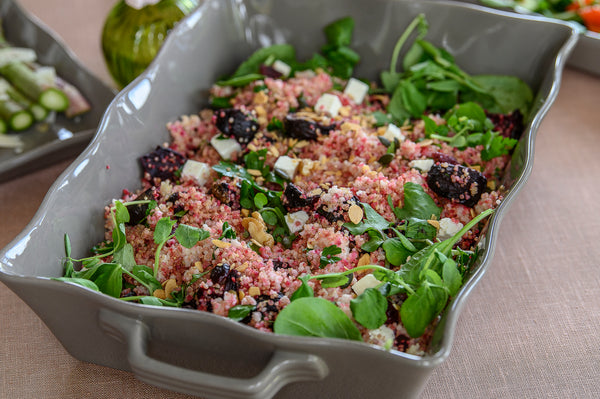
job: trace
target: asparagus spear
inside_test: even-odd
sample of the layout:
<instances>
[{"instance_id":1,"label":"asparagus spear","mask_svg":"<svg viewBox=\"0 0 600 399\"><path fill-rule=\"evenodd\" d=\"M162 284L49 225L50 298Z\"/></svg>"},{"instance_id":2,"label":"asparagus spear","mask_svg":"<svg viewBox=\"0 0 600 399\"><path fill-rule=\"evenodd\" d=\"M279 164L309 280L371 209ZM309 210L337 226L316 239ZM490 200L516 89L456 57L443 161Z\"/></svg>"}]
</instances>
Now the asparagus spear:
<instances>
[{"instance_id":1,"label":"asparagus spear","mask_svg":"<svg viewBox=\"0 0 600 399\"><path fill-rule=\"evenodd\" d=\"M10 99L0 100L0 115L7 123L10 130L19 131L25 130L32 126L34 122L34 117L30 112L17 103Z\"/></svg>"},{"instance_id":2,"label":"asparagus spear","mask_svg":"<svg viewBox=\"0 0 600 399\"><path fill-rule=\"evenodd\" d=\"M59 89L52 87L45 88L39 82L34 72L25 64L18 62L14 62L0 67L0 73L21 92L31 100L40 104L47 109L61 112L66 110L69 105L68 97Z\"/></svg>"}]
</instances>

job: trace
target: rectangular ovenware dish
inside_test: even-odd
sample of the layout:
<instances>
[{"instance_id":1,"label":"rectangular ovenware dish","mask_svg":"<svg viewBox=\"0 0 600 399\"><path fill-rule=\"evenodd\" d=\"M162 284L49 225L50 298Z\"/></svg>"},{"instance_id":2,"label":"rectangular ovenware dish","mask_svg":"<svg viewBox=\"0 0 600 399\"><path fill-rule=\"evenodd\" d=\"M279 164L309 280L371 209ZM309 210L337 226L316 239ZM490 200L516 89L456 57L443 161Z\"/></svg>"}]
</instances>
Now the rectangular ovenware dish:
<instances>
[{"instance_id":1,"label":"rectangular ovenware dish","mask_svg":"<svg viewBox=\"0 0 600 399\"><path fill-rule=\"evenodd\" d=\"M489 266L501 217L531 171L535 133L558 92L562 68L578 34L568 25L538 20L457 3L421 1L358 0L302 1L227 1L208 0L178 25L151 66L116 97L105 115L91 144L54 184L34 218L23 232L0 253L0 279L25 301L48 326L71 355L81 360L130 371L142 380L158 386L207 398L418 397L433 369L449 357L456 322L467 295ZM516 75L531 85L535 93L534 107L504 183L512 188L490 222L479 262L462 289L444 312L428 354L418 357L361 343L334 339L301 338L264 333L212 314L184 309L167 309L127 303L78 286L49 279L62 275L63 234L69 232L73 253L82 255L104 235L104 207L125 188L139 187L138 158L169 138L164 123L197 111L207 103L207 89L221 76L230 72L257 47L285 41L295 45L300 59L307 57L323 43L322 27L333 20L352 15L355 20L354 46L363 58L355 74L372 79L388 64L392 46L407 24L419 13L424 13L430 25L428 39L452 53L467 72Z\"/></svg>"}]
</instances>

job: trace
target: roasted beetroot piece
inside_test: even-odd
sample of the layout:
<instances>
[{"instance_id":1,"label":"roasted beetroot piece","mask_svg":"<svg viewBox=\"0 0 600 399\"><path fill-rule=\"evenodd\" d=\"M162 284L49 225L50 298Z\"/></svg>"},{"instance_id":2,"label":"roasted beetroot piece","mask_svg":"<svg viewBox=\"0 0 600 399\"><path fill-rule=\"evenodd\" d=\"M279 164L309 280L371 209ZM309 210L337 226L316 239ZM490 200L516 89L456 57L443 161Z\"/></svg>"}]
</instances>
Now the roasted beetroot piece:
<instances>
[{"instance_id":1,"label":"roasted beetroot piece","mask_svg":"<svg viewBox=\"0 0 600 399\"><path fill-rule=\"evenodd\" d=\"M237 291L238 289L238 282L240 277L240 273L236 270L234 269L229 272L226 279L224 286L224 291Z\"/></svg>"},{"instance_id":2,"label":"roasted beetroot piece","mask_svg":"<svg viewBox=\"0 0 600 399\"><path fill-rule=\"evenodd\" d=\"M432 155L431 153L431 157L435 162L453 164L451 165L457 164L459 163L455 157L451 155L436 151Z\"/></svg>"},{"instance_id":3,"label":"roasted beetroot piece","mask_svg":"<svg viewBox=\"0 0 600 399\"><path fill-rule=\"evenodd\" d=\"M156 178L163 180L172 179L177 171L179 170L186 160L185 156L171 149L158 146L156 150L141 157L140 160L145 176L150 178L149 180Z\"/></svg>"},{"instance_id":4,"label":"roasted beetroot piece","mask_svg":"<svg viewBox=\"0 0 600 399\"><path fill-rule=\"evenodd\" d=\"M308 196L298 187L292 183L288 183L285 188L282 197L282 201L284 206L288 212L293 212L297 211L302 210L312 209L318 200L319 196Z\"/></svg>"},{"instance_id":5,"label":"roasted beetroot piece","mask_svg":"<svg viewBox=\"0 0 600 399\"><path fill-rule=\"evenodd\" d=\"M336 129L334 124L326 126L305 117L297 116L297 114L287 114L285 121L285 130L288 136L299 139L310 140L316 140L319 135L328 135L330 131Z\"/></svg>"},{"instance_id":6,"label":"roasted beetroot piece","mask_svg":"<svg viewBox=\"0 0 600 399\"><path fill-rule=\"evenodd\" d=\"M230 264L224 263L214 267L210 273L210 277L211 281L215 284L219 284L222 286L227 282L227 278L229 274L230 268Z\"/></svg>"},{"instance_id":7,"label":"roasted beetroot piece","mask_svg":"<svg viewBox=\"0 0 600 399\"><path fill-rule=\"evenodd\" d=\"M508 138L519 139L522 134L524 129L523 116L519 110L515 110L515 111L509 114L498 114L488 113L487 117L491 120L495 127L494 130L499 132L503 136Z\"/></svg>"},{"instance_id":8,"label":"roasted beetroot piece","mask_svg":"<svg viewBox=\"0 0 600 399\"><path fill-rule=\"evenodd\" d=\"M236 187L229 183L225 181L216 181L211 188L211 194L216 198L222 203L233 207L234 205L239 203L239 191Z\"/></svg>"},{"instance_id":9,"label":"roasted beetroot piece","mask_svg":"<svg viewBox=\"0 0 600 399\"><path fill-rule=\"evenodd\" d=\"M264 64L260 66L259 70L260 74L264 75L266 77L277 79L283 76L283 74L275 69L271 66L269 66Z\"/></svg>"},{"instance_id":10,"label":"roasted beetroot piece","mask_svg":"<svg viewBox=\"0 0 600 399\"><path fill-rule=\"evenodd\" d=\"M216 121L216 126L225 136L234 138L241 144L248 144L254 137L260 125L249 115L245 114L241 111L236 109L223 109L215 111Z\"/></svg>"},{"instance_id":11,"label":"roasted beetroot piece","mask_svg":"<svg viewBox=\"0 0 600 399\"><path fill-rule=\"evenodd\" d=\"M130 220L127 224L131 226L139 224L143 222L146 217L146 213L148 209L148 203L144 204L134 204L126 206L130 216ZM155 200L155 191L154 187L151 187L137 196L137 198L133 201Z\"/></svg>"},{"instance_id":12,"label":"roasted beetroot piece","mask_svg":"<svg viewBox=\"0 0 600 399\"><path fill-rule=\"evenodd\" d=\"M437 163L433 165L428 173L427 180L428 185L434 192L440 196L451 199L459 203L472 208L479 200L487 184L487 179L479 172L473 169L459 165L454 165L446 163Z\"/></svg>"}]
</instances>

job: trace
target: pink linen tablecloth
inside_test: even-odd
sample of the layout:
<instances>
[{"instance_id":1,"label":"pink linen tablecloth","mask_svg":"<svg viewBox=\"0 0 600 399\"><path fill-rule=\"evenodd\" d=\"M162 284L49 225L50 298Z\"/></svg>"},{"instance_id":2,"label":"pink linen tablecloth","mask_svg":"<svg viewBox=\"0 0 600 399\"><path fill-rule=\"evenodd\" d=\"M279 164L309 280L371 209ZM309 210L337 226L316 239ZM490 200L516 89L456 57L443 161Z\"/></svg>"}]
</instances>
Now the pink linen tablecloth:
<instances>
[{"instance_id":1,"label":"pink linen tablecloth","mask_svg":"<svg viewBox=\"0 0 600 399\"><path fill-rule=\"evenodd\" d=\"M495 257L488 272L470 296L459 320L455 342L449 359L434 372L421 398L600 398L600 246L597 240L600 229L598 206L600 195L600 78L567 68L557 101L544 121L538 134L534 171L502 222ZM35 314L5 286L0 283L0 398L128 398L189 398L138 381L132 374L82 362L71 357ZM21 0L21 4L62 37L66 43L97 76L112 84L101 56L100 35L103 21L115 0ZM23 229L34 214L51 184L72 160L69 160L0 185L0 247L4 247Z\"/></svg>"}]
</instances>

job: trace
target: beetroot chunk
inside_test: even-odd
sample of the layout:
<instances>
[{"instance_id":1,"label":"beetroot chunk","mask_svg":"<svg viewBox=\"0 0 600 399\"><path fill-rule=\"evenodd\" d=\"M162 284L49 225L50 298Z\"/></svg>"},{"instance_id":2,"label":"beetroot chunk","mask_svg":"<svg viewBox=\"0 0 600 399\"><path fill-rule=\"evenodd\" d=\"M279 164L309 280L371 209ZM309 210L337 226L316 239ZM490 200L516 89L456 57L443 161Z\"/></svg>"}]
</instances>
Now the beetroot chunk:
<instances>
[{"instance_id":1,"label":"beetroot chunk","mask_svg":"<svg viewBox=\"0 0 600 399\"><path fill-rule=\"evenodd\" d=\"M472 208L479 200L487 184L487 179L479 172L473 169L457 164L450 164L445 163L437 163L433 165L428 173L427 182L430 188L439 196L451 199L459 203Z\"/></svg>"},{"instance_id":2,"label":"beetroot chunk","mask_svg":"<svg viewBox=\"0 0 600 399\"><path fill-rule=\"evenodd\" d=\"M151 179L157 178L163 180L172 179L177 171L179 170L186 160L185 156L171 149L159 146L155 150L139 158L144 172L148 174Z\"/></svg>"},{"instance_id":3,"label":"beetroot chunk","mask_svg":"<svg viewBox=\"0 0 600 399\"><path fill-rule=\"evenodd\" d=\"M285 123L285 129L288 135L293 138L308 140L316 140L319 134L328 135L330 131L336 129L334 124L326 126L307 118L298 116L294 114L290 114L286 116Z\"/></svg>"},{"instance_id":4,"label":"beetroot chunk","mask_svg":"<svg viewBox=\"0 0 600 399\"><path fill-rule=\"evenodd\" d=\"M216 126L225 136L234 138L241 144L248 144L254 137L260 125L250 116L237 109L222 109L215 111L216 122L215 120Z\"/></svg>"}]
</instances>

